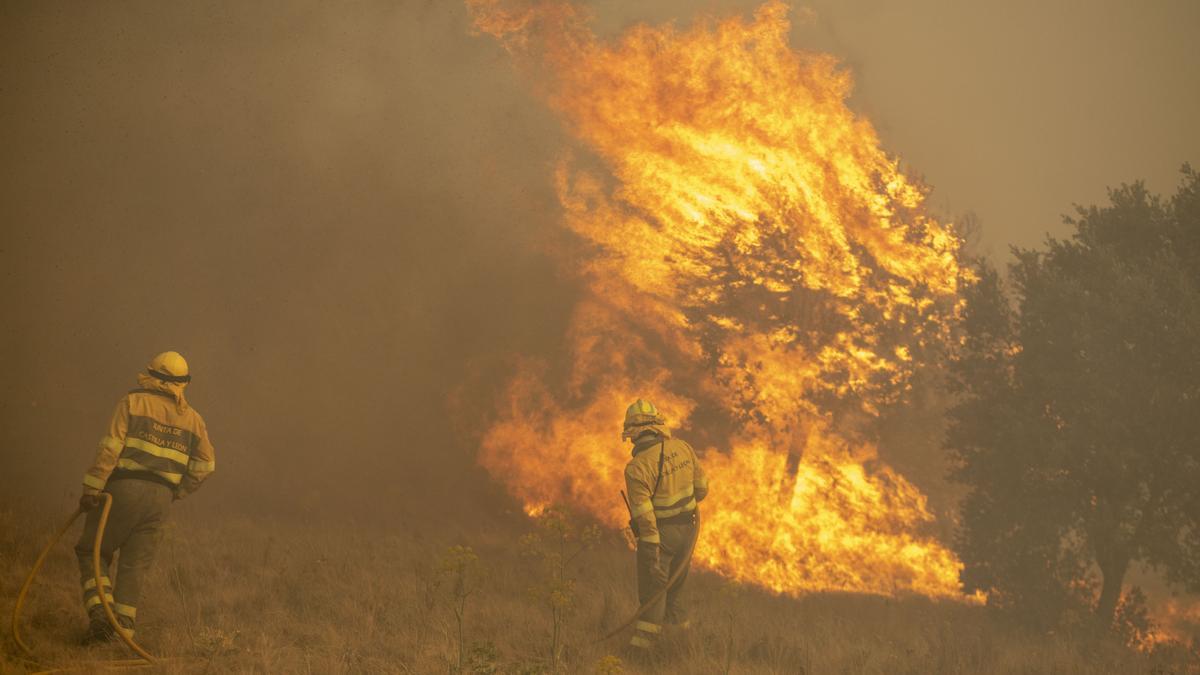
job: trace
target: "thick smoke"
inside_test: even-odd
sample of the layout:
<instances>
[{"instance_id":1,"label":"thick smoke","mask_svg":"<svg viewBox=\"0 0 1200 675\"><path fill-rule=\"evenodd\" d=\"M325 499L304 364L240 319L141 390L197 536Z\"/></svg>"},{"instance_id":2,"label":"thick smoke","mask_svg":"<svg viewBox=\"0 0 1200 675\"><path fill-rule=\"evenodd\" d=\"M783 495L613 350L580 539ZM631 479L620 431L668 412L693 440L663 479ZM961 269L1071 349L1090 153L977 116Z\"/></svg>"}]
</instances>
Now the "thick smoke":
<instances>
[{"instance_id":1,"label":"thick smoke","mask_svg":"<svg viewBox=\"0 0 1200 675\"><path fill-rule=\"evenodd\" d=\"M269 5L215 1L194 3L51 4L19 0L0 5L0 295L5 330L0 331L0 486L9 496L56 504L71 497L114 403L153 353L170 347L186 353L197 372L189 397L209 420L221 466L203 498L235 507L355 503L364 512L427 496L415 486L454 483L471 470L483 415L511 372L514 354L556 354L578 291L542 251L561 217L550 170L563 136L559 124L520 81L496 44L470 36L466 9L454 2L367 2L339 8L311 1ZM920 168L951 207L977 209L995 247L1037 240L1070 201L1093 201L1101 187L1137 175L1170 186L1180 157L1200 155L1200 93L1184 79L1198 67L1189 29L1196 24L1195 4L1120 3L1083 15L1033 4L1004 12L928 1L897 7L871 2L816 2L815 19L792 29L802 44L844 56L860 77L856 104L879 125L886 145ZM596 4L599 29L612 35L637 20L690 22L695 2ZM723 14L748 11L757 1L712 0L702 8Z\"/></svg>"},{"instance_id":2,"label":"thick smoke","mask_svg":"<svg viewBox=\"0 0 1200 675\"><path fill-rule=\"evenodd\" d=\"M269 10L236 3L180 6L151 3L138 8L79 6L66 13L7 5L4 78L3 287L6 329L0 336L5 392L1 426L4 488L43 500L74 493L116 401L155 352L175 348L189 357L196 377L188 395L208 421L218 452L219 471L206 492L214 503L283 507L354 504L364 508L424 499L414 488L461 480L473 464L469 421L450 416L445 400L469 376L485 390L458 394L467 403L486 396L487 373L502 367L506 353L552 350L572 288L558 281L536 245L540 230L555 218L552 187L541 169L558 126L527 103L503 66L489 67L489 49L470 40L461 9L380 3L344 13L317 3Z\"/></svg>"}]
</instances>

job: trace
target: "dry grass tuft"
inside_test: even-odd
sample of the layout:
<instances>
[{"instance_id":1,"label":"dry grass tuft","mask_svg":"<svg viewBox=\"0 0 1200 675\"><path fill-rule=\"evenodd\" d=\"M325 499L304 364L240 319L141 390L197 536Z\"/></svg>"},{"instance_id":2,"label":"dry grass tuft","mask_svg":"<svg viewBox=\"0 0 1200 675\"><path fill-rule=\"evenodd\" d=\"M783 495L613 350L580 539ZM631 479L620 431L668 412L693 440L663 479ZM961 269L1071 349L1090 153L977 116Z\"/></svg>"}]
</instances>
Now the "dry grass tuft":
<instances>
[{"instance_id":1,"label":"dry grass tuft","mask_svg":"<svg viewBox=\"0 0 1200 675\"><path fill-rule=\"evenodd\" d=\"M165 673L479 673L483 674L590 673L914 673L1197 673L1197 656L1178 649L1147 654L1066 635L1033 635L999 621L981 608L919 598L894 599L831 594L789 599L730 584L710 574L693 573L689 588L694 628L687 634L667 634L651 663L636 663L624 650L625 635L600 645L593 640L634 609L633 558L619 535L605 533L547 578L546 557L522 555L519 539L534 530L505 532L493 527L470 533L430 533L399 526L394 529L247 519L207 520L181 511L167 533L140 609L139 636L155 654L186 657L158 668ZM77 531L53 553L26 609L25 635L47 665L123 656L117 647L86 650L75 646L84 629L71 548ZM0 511L0 609L7 617L24 574L56 523L51 515ZM571 581L570 611L557 614L528 590L546 582ZM7 639L0 673L26 670Z\"/></svg>"}]
</instances>

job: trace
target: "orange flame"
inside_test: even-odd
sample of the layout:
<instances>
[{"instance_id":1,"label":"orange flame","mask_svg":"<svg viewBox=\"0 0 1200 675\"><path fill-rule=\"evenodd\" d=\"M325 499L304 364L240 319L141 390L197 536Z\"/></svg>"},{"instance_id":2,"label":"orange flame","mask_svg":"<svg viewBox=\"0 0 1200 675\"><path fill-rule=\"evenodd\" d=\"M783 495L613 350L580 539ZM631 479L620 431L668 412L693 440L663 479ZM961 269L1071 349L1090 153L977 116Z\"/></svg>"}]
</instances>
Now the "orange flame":
<instances>
[{"instance_id":1,"label":"orange flame","mask_svg":"<svg viewBox=\"0 0 1200 675\"><path fill-rule=\"evenodd\" d=\"M638 395L653 401L677 427L703 419L696 432L715 442L702 455L712 486L696 563L723 575L786 593L822 590L960 597L959 563L951 552L921 531L933 520L921 491L880 461L873 446L851 440L836 412L854 408L869 415L904 391L914 368L947 333L960 304L958 289L968 274L958 266L959 238L923 212L924 194L882 150L872 126L846 107L852 77L827 55L794 50L787 44L787 7L776 1L764 5L751 20L704 21L686 31L638 26L610 45L590 34L582 10L561 1L512 6L500 0L468 0L478 31L492 35L529 68L588 156L563 158L555 174L566 225L582 252L569 261L587 285L586 296L575 308L568 334L570 365L562 387L542 362L528 361L511 383L501 415L483 439L479 461L534 513L555 501L577 505L616 527L628 518L617 496L629 447L618 442L624 408Z\"/></svg>"},{"instance_id":2,"label":"orange flame","mask_svg":"<svg viewBox=\"0 0 1200 675\"><path fill-rule=\"evenodd\" d=\"M1200 603L1193 599L1181 598L1166 598L1150 604L1153 626L1141 646L1144 651L1150 651L1163 645L1176 644L1188 646L1200 655Z\"/></svg>"}]
</instances>

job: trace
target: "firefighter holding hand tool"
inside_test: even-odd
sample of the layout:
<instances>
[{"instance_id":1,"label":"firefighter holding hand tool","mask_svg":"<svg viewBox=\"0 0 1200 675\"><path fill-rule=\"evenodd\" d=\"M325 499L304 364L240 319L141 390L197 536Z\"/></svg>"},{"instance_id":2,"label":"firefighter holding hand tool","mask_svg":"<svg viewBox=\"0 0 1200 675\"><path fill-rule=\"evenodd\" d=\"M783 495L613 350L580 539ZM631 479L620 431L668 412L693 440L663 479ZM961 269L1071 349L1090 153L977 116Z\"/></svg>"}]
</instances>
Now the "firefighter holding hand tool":
<instances>
[{"instance_id":1,"label":"firefighter holding hand tool","mask_svg":"<svg viewBox=\"0 0 1200 675\"><path fill-rule=\"evenodd\" d=\"M686 442L671 436L664 419L650 402L638 399L626 411L622 438L633 441L632 458L624 470L632 528L637 539L637 570L639 603L644 605L662 590L671 578L677 579L662 597L645 611L636 623L631 646L640 650L649 650L665 625L685 628L689 625L682 604L682 596L697 526L697 503L707 495L708 485L693 448Z\"/></svg>"},{"instance_id":2,"label":"firefighter holding hand tool","mask_svg":"<svg viewBox=\"0 0 1200 675\"><path fill-rule=\"evenodd\" d=\"M186 360L177 352L169 351L156 356L146 371L137 376L139 386L121 399L112 418L107 435L103 437L93 466L84 474L80 508L88 513L83 532L75 550L81 575L84 605L91 622L84 643L103 641L115 637L101 604L101 592L110 602L122 630L132 638L142 583L156 552L170 504L194 491L215 469L214 451L202 418L186 401L183 390L191 380ZM101 491L112 495L112 504L101 547L101 574L108 572L114 552L120 551L115 588L106 575L96 580L93 570L93 546L100 516Z\"/></svg>"}]
</instances>

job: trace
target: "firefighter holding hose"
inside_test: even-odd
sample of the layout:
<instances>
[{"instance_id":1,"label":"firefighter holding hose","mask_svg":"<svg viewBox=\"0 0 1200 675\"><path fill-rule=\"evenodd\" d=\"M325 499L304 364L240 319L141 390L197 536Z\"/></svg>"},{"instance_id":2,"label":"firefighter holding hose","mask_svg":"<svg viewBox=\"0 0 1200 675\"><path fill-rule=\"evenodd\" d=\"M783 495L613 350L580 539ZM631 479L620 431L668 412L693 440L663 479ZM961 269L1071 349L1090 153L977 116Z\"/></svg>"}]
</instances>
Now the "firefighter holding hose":
<instances>
[{"instance_id":1,"label":"firefighter holding hose","mask_svg":"<svg viewBox=\"0 0 1200 675\"><path fill-rule=\"evenodd\" d=\"M622 438L633 441L632 456L624 471L633 532L637 539L637 572L639 603L643 606L661 592L671 579L676 580L661 598L647 608L636 623L630 646L639 650L649 650L665 625L687 629L688 623L681 600L697 529L697 504L707 495L708 485L694 449L684 441L671 436L664 419L650 402L638 398L626 411Z\"/></svg>"},{"instance_id":2,"label":"firefighter holding hose","mask_svg":"<svg viewBox=\"0 0 1200 675\"><path fill-rule=\"evenodd\" d=\"M126 394L118 404L92 467L84 474L80 508L88 513L83 532L75 550L82 579L83 599L90 622L84 643L105 641L115 637L101 604L101 592L110 602L122 631L132 637L142 585L160 540L170 504L196 490L215 468L214 451L201 415L188 405L183 391L191 379L187 362L178 352L168 351L155 356L145 373L137 375L139 387ZM93 545L100 515L101 491L112 495L112 506L101 544L101 570L106 576L115 552L120 551L115 587L105 575L97 582L93 572Z\"/></svg>"}]
</instances>

